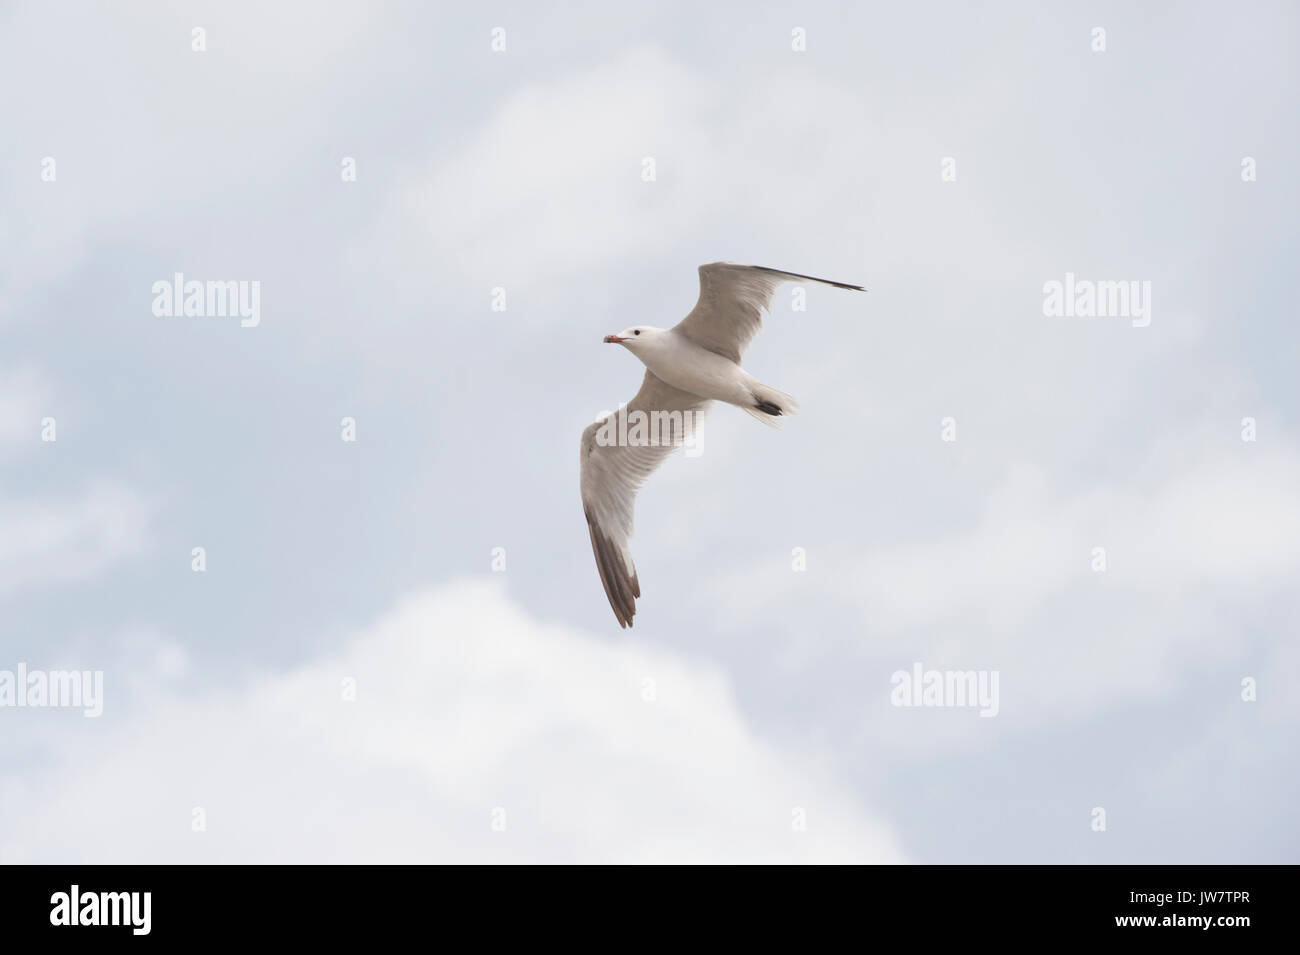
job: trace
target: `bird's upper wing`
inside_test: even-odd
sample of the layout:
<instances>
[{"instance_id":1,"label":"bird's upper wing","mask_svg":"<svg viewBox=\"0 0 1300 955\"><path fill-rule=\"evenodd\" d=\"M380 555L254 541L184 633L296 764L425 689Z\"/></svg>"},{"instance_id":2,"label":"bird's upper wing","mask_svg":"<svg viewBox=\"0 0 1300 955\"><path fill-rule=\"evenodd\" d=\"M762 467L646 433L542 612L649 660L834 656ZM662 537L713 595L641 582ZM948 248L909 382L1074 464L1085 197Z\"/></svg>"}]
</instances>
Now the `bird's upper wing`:
<instances>
[{"instance_id":1,"label":"bird's upper wing","mask_svg":"<svg viewBox=\"0 0 1300 955\"><path fill-rule=\"evenodd\" d=\"M639 583L628 545L632 535L635 496L642 483L675 448L692 439L696 423L709 401L672 387L647 371L639 392L626 406L626 439L619 437L619 412L613 412L584 429L581 447L581 495L599 575L612 608L622 628L631 625L635 610L635 598L640 596ZM638 435L635 411L645 414L645 432ZM668 412L656 417L653 412ZM658 441L650 445L645 439Z\"/></svg>"},{"instance_id":2,"label":"bird's upper wing","mask_svg":"<svg viewBox=\"0 0 1300 955\"><path fill-rule=\"evenodd\" d=\"M720 262L699 266L700 292L696 307L674 328L699 345L739 364L745 349L761 327L761 312L769 308L773 293L780 284L789 281L812 281L861 292L862 287L762 267Z\"/></svg>"}]
</instances>

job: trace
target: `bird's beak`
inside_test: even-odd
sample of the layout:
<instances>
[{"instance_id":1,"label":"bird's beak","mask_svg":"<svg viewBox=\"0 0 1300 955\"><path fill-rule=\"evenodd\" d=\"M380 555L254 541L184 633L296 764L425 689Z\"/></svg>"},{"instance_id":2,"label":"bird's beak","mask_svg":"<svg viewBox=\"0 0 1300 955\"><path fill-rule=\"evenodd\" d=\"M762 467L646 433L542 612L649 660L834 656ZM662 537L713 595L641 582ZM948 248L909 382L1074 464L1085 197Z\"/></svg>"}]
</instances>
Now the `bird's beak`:
<instances>
[{"instance_id":1,"label":"bird's beak","mask_svg":"<svg viewBox=\"0 0 1300 955\"><path fill-rule=\"evenodd\" d=\"M604 343L619 343L627 339L620 337L616 335L607 335L603 340Z\"/></svg>"}]
</instances>

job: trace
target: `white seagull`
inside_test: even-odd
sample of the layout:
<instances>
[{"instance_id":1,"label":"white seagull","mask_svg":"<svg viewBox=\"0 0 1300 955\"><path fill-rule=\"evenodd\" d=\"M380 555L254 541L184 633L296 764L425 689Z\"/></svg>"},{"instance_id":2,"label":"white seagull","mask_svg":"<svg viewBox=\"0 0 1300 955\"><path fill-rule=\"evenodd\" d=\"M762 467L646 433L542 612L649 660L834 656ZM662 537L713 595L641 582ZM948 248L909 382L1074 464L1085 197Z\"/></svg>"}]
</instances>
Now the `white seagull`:
<instances>
[{"instance_id":1,"label":"white seagull","mask_svg":"<svg viewBox=\"0 0 1300 955\"><path fill-rule=\"evenodd\" d=\"M581 446L581 496L599 574L614 614L622 627L631 626L641 588L630 552L635 494L644 481L674 449L690 438L692 424L713 399L733 404L769 425L798 409L792 397L760 382L739 367L742 354L761 326L761 313L769 308L774 289L786 281L811 281L863 292L863 287L768 268L720 262L699 267L700 296L693 310L671 330L638 324L603 339L605 343L622 344L648 368L639 391L622 412L627 417L621 428L615 428L611 412L584 429ZM625 423L634 420L636 412L672 427L671 439L662 439L651 429L650 439Z\"/></svg>"}]
</instances>

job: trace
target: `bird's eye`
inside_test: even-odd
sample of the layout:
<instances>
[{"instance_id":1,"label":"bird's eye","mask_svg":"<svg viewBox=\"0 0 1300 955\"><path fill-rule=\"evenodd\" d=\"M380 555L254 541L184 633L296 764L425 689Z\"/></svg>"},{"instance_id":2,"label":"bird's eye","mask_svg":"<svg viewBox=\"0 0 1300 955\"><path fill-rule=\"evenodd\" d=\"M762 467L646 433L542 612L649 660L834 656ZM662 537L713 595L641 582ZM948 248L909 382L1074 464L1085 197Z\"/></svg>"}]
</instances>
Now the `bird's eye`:
<instances>
[{"instance_id":1,"label":"bird's eye","mask_svg":"<svg viewBox=\"0 0 1300 955\"><path fill-rule=\"evenodd\" d=\"M639 331L641 330L638 329L634 330L634 335L638 335L639 336L641 332Z\"/></svg>"}]
</instances>

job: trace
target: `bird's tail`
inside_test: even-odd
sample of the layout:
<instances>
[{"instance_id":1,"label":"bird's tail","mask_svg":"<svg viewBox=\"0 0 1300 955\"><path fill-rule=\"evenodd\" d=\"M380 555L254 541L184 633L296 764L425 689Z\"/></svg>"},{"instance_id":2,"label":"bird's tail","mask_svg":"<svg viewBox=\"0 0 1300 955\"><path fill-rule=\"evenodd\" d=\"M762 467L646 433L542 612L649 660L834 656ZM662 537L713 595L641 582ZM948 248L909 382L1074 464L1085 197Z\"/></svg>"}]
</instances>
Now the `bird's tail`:
<instances>
[{"instance_id":1,"label":"bird's tail","mask_svg":"<svg viewBox=\"0 0 1300 955\"><path fill-rule=\"evenodd\" d=\"M781 417L796 414L799 406L792 396L754 380L749 383L751 402L741 407L758 420L770 426L777 426Z\"/></svg>"}]
</instances>

